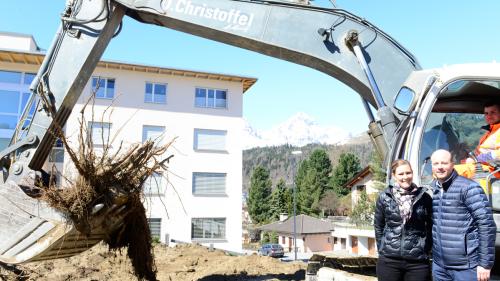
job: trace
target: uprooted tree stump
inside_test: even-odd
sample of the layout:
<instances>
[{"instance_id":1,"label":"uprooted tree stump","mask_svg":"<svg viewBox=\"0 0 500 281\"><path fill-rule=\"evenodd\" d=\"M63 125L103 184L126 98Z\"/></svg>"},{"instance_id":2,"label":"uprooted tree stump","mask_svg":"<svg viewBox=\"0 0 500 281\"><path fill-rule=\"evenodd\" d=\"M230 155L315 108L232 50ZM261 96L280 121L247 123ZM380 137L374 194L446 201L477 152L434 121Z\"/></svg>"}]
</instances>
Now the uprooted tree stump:
<instances>
[{"instance_id":1,"label":"uprooted tree stump","mask_svg":"<svg viewBox=\"0 0 500 281\"><path fill-rule=\"evenodd\" d=\"M126 197L126 213L122 226L108 235L105 241L108 245L110 250L119 250L125 246L133 266L135 275L140 279L156 280L156 269L151 241L151 236L144 206L142 201L143 185L147 178L156 173L162 173L167 170L168 161L173 156L165 157L167 150L174 141L161 145L149 140L141 144L137 144L125 149L122 142L115 151L111 152L108 145L103 145L102 151L95 151L92 141L91 129L87 127L82 109L81 114L78 151L71 148L60 126L56 126L54 135L61 140L78 174L74 180L65 177L65 181L70 183L61 188L51 183L41 189L42 193L41 199L65 215L78 231L85 235L91 232L90 220L94 206L98 203L108 207L112 206L117 194Z\"/></svg>"}]
</instances>

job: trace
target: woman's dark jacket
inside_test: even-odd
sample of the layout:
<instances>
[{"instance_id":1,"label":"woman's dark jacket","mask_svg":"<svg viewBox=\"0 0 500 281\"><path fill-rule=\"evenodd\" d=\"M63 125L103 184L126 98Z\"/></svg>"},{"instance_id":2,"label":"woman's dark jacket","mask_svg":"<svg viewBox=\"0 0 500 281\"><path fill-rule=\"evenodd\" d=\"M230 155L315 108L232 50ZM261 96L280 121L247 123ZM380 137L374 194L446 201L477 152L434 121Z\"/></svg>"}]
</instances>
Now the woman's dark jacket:
<instances>
[{"instance_id":1,"label":"woman's dark jacket","mask_svg":"<svg viewBox=\"0 0 500 281\"><path fill-rule=\"evenodd\" d=\"M403 221L401 217L398 204L392 193L392 186L390 186L380 193L376 206L374 224L376 240L379 255L387 257L400 258L414 260L424 260L429 259L432 246L432 198L428 192L426 187L420 187L413 201L412 211L410 219L403 226Z\"/></svg>"}]
</instances>

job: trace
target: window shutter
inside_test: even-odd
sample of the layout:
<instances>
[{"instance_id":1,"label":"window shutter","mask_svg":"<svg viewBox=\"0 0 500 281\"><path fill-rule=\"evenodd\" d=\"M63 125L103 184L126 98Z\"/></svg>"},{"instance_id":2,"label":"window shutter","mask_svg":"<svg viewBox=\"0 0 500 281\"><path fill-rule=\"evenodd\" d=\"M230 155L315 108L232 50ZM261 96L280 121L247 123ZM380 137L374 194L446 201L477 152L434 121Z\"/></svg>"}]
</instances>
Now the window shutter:
<instances>
[{"instance_id":1,"label":"window shutter","mask_svg":"<svg viewBox=\"0 0 500 281\"><path fill-rule=\"evenodd\" d=\"M192 239L225 239L226 227L226 218L192 218Z\"/></svg>"},{"instance_id":2,"label":"window shutter","mask_svg":"<svg viewBox=\"0 0 500 281\"><path fill-rule=\"evenodd\" d=\"M148 218L148 222L151 234L151 237L155 237L160 238L161 232L161 218Z\"/></svg>"},{"instance_id":3,"label":"window shutter","mask_svg":"<svg viewBox=\"0 0 500 281\"><path fill-rule=\"evenodd\" d=\"M226 131L208 130L195 129L195 149L200 150L207 150L226 151L226 137L227 133Z\"/></svg>"},{"instance_id":4,"label":"window shutter","mask_svg":"<svg viewBox=\"0 0 500 281\"><path fill-rule=\"evenodd\" d=\"M226 184L226 174L222 173L193 173L193 194L198 195L221 195L225 194Z\"/></svg>"}]
</instances>

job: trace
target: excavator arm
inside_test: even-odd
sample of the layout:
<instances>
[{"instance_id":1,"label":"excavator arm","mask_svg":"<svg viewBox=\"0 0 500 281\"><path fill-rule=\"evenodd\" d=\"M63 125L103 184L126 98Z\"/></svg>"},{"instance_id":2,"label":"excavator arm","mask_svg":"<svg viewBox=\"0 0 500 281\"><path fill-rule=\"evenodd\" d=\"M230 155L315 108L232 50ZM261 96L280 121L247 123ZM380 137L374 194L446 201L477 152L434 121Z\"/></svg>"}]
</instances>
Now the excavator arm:
<instances>
[{"instance_id":1,"label":"excavator arm","mask_svg":"<svg viewBox=\"0 0 500 281\"><path fill-rule=\"evenodd\" d=\"M345 11L337 9L328 9L312 6L270 1L214 0L210 1L196 0L170 0L166 1L150 0L139 1L129 0L118 0L119 3L127 7L126 14L141 22L155 24L246 49L316 69L329 75L351 87L365 99L374 105L376 104L366 77L349 45L345 41L351 31L357 31L368 62L379 83L380 90L387 98L397 93L402 83L411 71L420 68L415 58L392 38L365 20Z\"/></svg>"},{"instance_id":2,"label":"excavator arm","mask_svg":"<svg viewBox=\"0 0 500 281\"><path fill-rule=\"evenodd\" d=\"M323 8L289 2L224 0L71 0L62 13L61 26L31 86L36 110L28 125L21 121L9 147L0 153L0 167L3 171L0 183L0 261L6 263L19 263L74 255L89 248L104 238L108 232L119 227L123 216L123 206L117 204L100 210L96 207L91 219L92 232L86 235L82 234L58 212L39 200L30 188L41 169L54 143L54 130L64 125L109 42L120 31L122 18L126 15L145 23L158 25L188 33L317 69L343 82L358 93L369 111L368 102L378 110L384 132L390 136L398 121L397 115L384 101L392 99L410 73L421 68L415 58L392 38L365 20L343 10Z\"/></svg>"}]
</instances>

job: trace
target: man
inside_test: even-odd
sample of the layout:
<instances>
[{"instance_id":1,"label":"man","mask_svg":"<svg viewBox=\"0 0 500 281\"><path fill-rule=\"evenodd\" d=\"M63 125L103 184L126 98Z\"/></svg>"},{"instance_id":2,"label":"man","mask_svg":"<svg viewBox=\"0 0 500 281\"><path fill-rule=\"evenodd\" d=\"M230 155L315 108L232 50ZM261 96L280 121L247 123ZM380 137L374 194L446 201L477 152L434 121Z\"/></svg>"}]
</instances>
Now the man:
<instances>
[{"instance_id":1,"label":"man","mask_svg":"<svg viewBox=\"0 0 500 281\"><path fill-rule=\"evenodd\" d=\"M477 156L476 157L478 161L486 165L490 166L490 170L493 171L493 167L489 162L500 160L500 104L496 102L490 102L485 104L484 109L484 116L485 120L488 125L481 127L487 131L481 138L475 152ZM500 177L500 173L498 173L497 177Z\"/></svg>"},{"instance_id":2,"label":"man","mask_svg":"<svg viewBox=\"0 0 500 281\"><path fill-rule=\"evenodd\" d=\"M435 179L432 184L433 190L433 263L432 268L434 281L452 280L457 281L467 281L474 280L485 281L489 280L491 269L494 263L495 249L496 226L494 221L490 204L482 188L474 181L458 175L454 168L451 153L445 150L437 150L431 155L432 169Z\"/></svg>"}]
</instances>

